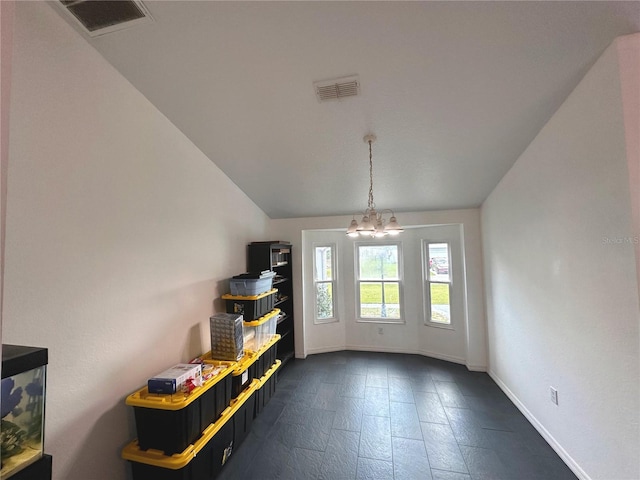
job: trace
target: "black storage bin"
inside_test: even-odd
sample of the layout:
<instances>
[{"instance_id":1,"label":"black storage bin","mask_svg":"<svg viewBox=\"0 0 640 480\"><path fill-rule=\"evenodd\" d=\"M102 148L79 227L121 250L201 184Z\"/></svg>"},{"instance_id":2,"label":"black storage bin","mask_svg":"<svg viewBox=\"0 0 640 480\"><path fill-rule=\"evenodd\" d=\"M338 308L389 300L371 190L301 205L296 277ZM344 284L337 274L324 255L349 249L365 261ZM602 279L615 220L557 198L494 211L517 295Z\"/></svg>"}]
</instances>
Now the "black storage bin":
<instances>
[{"instance_id":1,"label":"black storage bin","mask_svg":"<svg viewBox=\"0 0 640 480\"><path fill-rule=\"evenodd\" d=\"M123 448L122 457L131 462L132 468L133 480L210 480L216 477L232 454L235 441L234 436L236 415L246 407L250 407L255 404L255 390L259 382L255 379L250 385L223 413L217 421L206 428L199 439L179 454L169 456L155 450L143 451L136 440Z\"/></svg>"},{"instance_id":2,"label":"black storage bin","mask_svg":"<svg viewBox=\"0 0 640 480\"><path fill-rule=\"evenodd\" d=\"M276 390L277 378L277 371L281 365L281 361L277 359L274 364L260 380L256 394L256 401L255 416L257 417L268 403L273 396Z\"/></svg>"},{"instance_id":3,"label":"black storage bin","mask_svg":"<svg viewBox=\"0 0 640 480\"><path fill-rule=\"evenodd\" d=\"M274 364L276 360L277 343L278 343L280 339L280 335L276 334L270 342L269 342L258 352L259 356L256 369L256 378L261 378Z\"/></svg>"},{"instance_id":4,"label":"black storage bin","mask_svg":"<svg viewBox=\"0 0 640 480\"><path fill-rule=\"evenodd\" d=\"M245 439L251 429L252 424L255 416L255 404L257 396L257 391L254 391L251 395L236 412L233 417L234 429L234 435L233 448L236 449L240 446Z\"/></svg>"},{"instance_id":5,"label":"black storage bin","mask_svg":"<svg viewBox=\"0 0 640 480\"><path fill-rule=\"evenodd\" d=\"M272 289L267 292L253 296L236 296L228 294L222 296L226 303L226 309L227 313L242 314L245 322L253 321L265 315L274 309L275 297L278 289Z\"/></svg>"},{"instance_id":6,"label":"black storage bin","mask_svg":"<svg viewBox=\"0 0 640 480\"><path fill-rule=\"evenodd\" d=\"M257 378L256 372L258 356L255 352L246 352L242 360L238 362L236 367L233 371L231 376L232 380L232 386L231 390L232 398L236 398L249 386L253 379Z\"/></svg>"},{"instance_id":7,"label":"black storage bin","mask_svg":"<svg viewBox=\"0 0 640 480\"><path fill-rule=\"evenodd\" d=\"M202 386L195 389L188 395L181 392L174 394L151 394L146 387L128 396L125 403L134 407L135 418L139 447L143 450L151 449L158 450L170 455L184 451L187 447L199 438L206 427L215 422L231 401L233 379L231 375L236 362L220 362L221 371Z\"/></svg>"}]
</instances>

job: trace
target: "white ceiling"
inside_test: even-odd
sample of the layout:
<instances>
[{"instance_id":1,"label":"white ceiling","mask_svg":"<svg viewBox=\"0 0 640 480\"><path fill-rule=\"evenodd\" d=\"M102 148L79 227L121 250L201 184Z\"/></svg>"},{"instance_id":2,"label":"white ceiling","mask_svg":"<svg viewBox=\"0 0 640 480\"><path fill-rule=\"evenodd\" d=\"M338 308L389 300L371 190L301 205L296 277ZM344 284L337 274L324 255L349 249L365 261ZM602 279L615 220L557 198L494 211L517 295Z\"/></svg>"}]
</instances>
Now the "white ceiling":
<instances>
[{"instance_id":1,"label":"white ceiling","mask_svg":"<svg viewBox=\"0 0 640 480\"><path fill-rule=\"evenodd\" d=\"M368 191L368 148L361 138L370 131L379 137L373 146L374 194L378 208L393 208L397 212L472 207L479 206L608 45L617 36L640 31L640 2L280 2L146 1L155 22L87 40L272 218L350 214L366 208ZM358 73L362 95L326 103L317 102L312 82Z\"/></svg>"}]
</instances>

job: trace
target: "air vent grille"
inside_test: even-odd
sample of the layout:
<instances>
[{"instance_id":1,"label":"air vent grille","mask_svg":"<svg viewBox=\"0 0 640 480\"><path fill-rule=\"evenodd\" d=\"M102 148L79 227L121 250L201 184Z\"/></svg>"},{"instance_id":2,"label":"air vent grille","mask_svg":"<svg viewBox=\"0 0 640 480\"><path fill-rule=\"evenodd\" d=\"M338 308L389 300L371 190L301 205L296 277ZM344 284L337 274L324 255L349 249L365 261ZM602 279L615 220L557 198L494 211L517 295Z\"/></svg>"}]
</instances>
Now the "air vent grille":
<instances>
[{"instance_id":1,"label":"air vent grille","mask_svg":"<svg viewBox=\"0 0 640 480\"><path fill-rule=\"evenodd\" d=\"M355 96L359 94L360 86L359 81L357 76L351 76L342 78L319 82L314 83L317 99L321 101L335 100L346 97Z\"/></svg>"},{"instance_id":2,"label":"air vent grille","mask_svg":"<svg viewBox=\"0 0 640 480\"><path fill-rule=\"evenodd\" d=\"M119 30L132 26L152 21L151 17L141 1L137 0L59 0L64 9L82 28L86 33L92 37Z\"/></svg>"}]
</instances>

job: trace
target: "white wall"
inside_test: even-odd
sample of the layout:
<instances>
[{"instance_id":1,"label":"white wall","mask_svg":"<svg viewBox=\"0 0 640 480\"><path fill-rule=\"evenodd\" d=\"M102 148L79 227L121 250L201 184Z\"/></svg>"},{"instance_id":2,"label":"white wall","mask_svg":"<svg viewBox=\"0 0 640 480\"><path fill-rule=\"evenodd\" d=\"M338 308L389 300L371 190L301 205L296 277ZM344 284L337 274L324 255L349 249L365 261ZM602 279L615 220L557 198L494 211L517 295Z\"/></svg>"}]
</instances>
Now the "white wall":
<instances>
[{"instance_id":1,"label":"white wall","mask_svg":"<svg viewBox=\"0 0 640 480\"><path fill-rule=\"evenodd\" d=\"M638 241L639 232L632 229L630 199L617 51L613 45L605 52L484 203L482 210L482 222L491 374L582 479L640 479L639 457L640 445L638 415L640 411L639 326L638 294L633 243ZM558 388L559 406L550 402L549 386Z\"/></svg>"},{"instance_id":2,"label":"white wall","mask_svg":"<svg viewBox=\"0 0 640 480\"><path fill-rule=\"evenodd\" d=\"M342 216L272 220L271 225L271 237L292 242L294 250L294 278L296 345L296 356L303 357L310 353L346 348L418 353L435 356L466 364L470 369L485 370L487 363L483 293L479 211L475 209L465 210L410 213L397 214L404 227L431 225L454 225L454 229L464 229L464 243L460 247L464 253L467 284L466 296L467 300L467 325L459 325L456 332L447 332L440 329L423 325L421 308L422 296L419 284L405 285L405 299L408 311L406 325L384 325L384 335L378 335L379 324L361 323L356 324L354 314L355 309L347 303L343 306L341 324L314 325L312 311L304 308L304 292L302 288L304 248L309 249L313 238L318 238L316 230L343 229L336 237L336 241L342 241L342 254L347 256L344 263L353 265L352 239L346 239L344 233L352 217ZM402 234L405 269L420 270L420 240L427 234L418 227ZM345 285L344 295L353 297L353 273L345 279L351 285ZM331 231L322 234L332 236Z\"/></svg>"},{"instance_id":3,"label":"white wall","mask_svg":"<svg viewBox=\"0 0 640 480\"><path fill-rule=\"evenodd\" d=\"M1 345L2 341L2 316L5 251L6 201L7 197L7 180L9 133L9 111L13 38L14 1L5 1L0 4L0 93L0 355L2 351Z\"/></svg>"},{"instance_id":4,"label":"white wall","mask_svg":"<svg viewBox=\"0 0 640 480\"><path fill-rule=\"evenodd\" d=\"M269 220L232 182L44 2L16 2L9 168L3 342L47 347L49 351L46 416L46 450L54 455L54 478L69 480L114 480L127 478L128 465L120 458L120 449L135 436L132 408L124 405L125 396L141 387L148 377L180 361L185 361L209 348L208 319L214 309L223 310L222 302L211 303L228 290L227 278L246 269L246 243L264 237Z\"/></svg>"}]
</instances>

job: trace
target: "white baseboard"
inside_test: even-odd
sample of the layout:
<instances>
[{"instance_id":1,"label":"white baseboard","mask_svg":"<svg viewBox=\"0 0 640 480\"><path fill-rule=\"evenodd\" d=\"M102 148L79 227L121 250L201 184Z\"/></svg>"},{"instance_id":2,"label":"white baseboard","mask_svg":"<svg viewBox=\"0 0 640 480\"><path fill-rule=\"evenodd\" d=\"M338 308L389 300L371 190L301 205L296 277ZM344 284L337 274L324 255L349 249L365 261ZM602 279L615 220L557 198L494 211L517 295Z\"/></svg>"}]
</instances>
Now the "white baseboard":
<instances>
[{"instance_id":1,"label":"white baseboard","mask_svg":"<svg viewBox=\"0 0 640 480\"><path fill-rule=\"evenodd\" d=\"M585 472L556 440L526 407L519 399L493 371L489 369L488 374L503 391L521 412L543 437L547 442L580 480L591 480L591 477Z\"/></svg>"},{"instance_id":2,"label":"white baseboard","mask_svg":"<svg viewBox=\"0 0 640 480\"><path fill-rule=\"evenodd\" d=\"M314 354L324 353L337 352L342 351L347 349L345 347L341 345L342 346L335 346L323 347L312 349L307 349L306 354L304 357L299 357L302 358L306 358L306 356Z\"/></svg>"},{"instance_id":3,"label":"white baseboard","mask_svg":"<svg viewBox=\"0 0 640 480\"><path fill-rule=\"evenodd\" d=\"M487 372L487 368L486 365L478 365L468 364L467 362L466 366L469 371L483 372Z\"/></svg>"},{"instance_id":4,"label":"white baseboard","mask_svg":"<svg viewBox=\"0 0 640 480\"><path fill-rule=\"evenodd\" d=\"M367 351L391 353L410 354L415 354L447 361L458 364L465 365L469 371L487 372L486 365L479 365L467 364L465 358L440 354L423 350L401 350L394 348L379 347L356 345L340 345L338 346L327 346L316 348L307 349L305 356L300 356L296 355L296 358L304 359L309 355L342 351Z\"/></svg>"}]
</instances>

